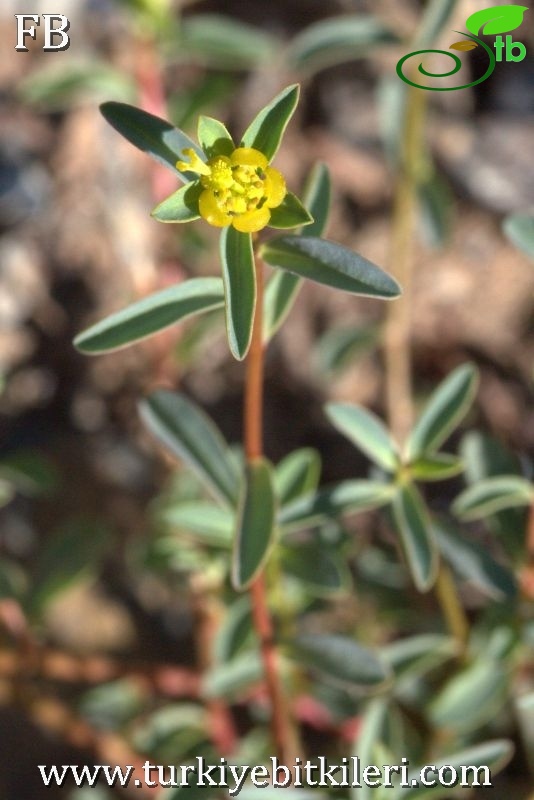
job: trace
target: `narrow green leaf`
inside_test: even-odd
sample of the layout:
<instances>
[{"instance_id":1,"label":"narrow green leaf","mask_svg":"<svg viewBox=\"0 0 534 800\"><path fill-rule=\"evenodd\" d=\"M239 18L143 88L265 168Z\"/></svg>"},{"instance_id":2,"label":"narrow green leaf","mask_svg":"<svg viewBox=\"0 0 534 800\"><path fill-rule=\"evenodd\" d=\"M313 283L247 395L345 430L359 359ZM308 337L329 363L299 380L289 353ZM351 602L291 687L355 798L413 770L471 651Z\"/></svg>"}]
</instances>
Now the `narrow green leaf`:
<instances>
[{"instance_id":1,"label":"narrow green leaf","mask_svg":"<svg viewBox=\"0 0 534 800\"><path fill-rule=\"evenodd\" d=\"M222 281L218 278L195 278L170 287L141 300L99 322L77 336L74 341L75 347L85 354L96 354L121 348L143 339L195 314L221 307L224 302L224 293Z\"/></svg>"},{"instance_id":2,"label":"narrow green leaf","mask_svg":"<svg viewBox=\"0 0 534 800\"><path fill-rule=\"evenodd\" d=\"M430 709L430 718L436 727L450 729L456 732L472 732L493 718L504 703L506 695L507 674L503 664L483 653L475 662L450 679L443 689L432 702Z\"/></svg>"},{"instance_id":3,"label":"narrow green leaf","mask_svg":"<svg viewBox=\"0 0 534 800\"><path fill-rule=\"evenodd\" d=\"M463 364L452 372L437 388L432 394L410 435L406 446L407 460L412 461L423 455L434 453L458 425L469 409L473 401L478 383L478 372L473 364Z\"/></svg>"},{"instance_id":4,"label":"narrow green leaf","mask_svg":"<svg viewBox=\"0 0 534 800\"><path fill-rule=\"evenodd\" d=\"M418 184L417 188L419 201L423 240L430 247L439 248L444 246L450 233L453 207L455 201L448 183L438 173L432 172L424 182Z\"/></svg>"},{"instance_id":5,"label":"narrow green leaf","mask_svg":"<svg viewBox=\"0 0 534 800\"><path fill-rule=\"evenodd\" d=\"M510 215L506 218L503 224L503 230L512 243L532 258L534 258L534 213L518 213Z\"/></svg>"},{"instance_id":6,"label":"narrow green leaf","mask_svg":"<svg viewBox=\"0 0 534 800\"><path fill-rule=\"evenodd\" d=\"M205 675L202 684L202 696L207 699L221 698L232 699L236 698L252 685L260 683L263 676L263 669L260 656L257 651L243 653L229 662L217 664L210 669Z\"/></svg>"},{"instance_id":7,"label":"narrow green leaf","mask_svg":"<svg viewBox=\"0 0 534 800\"><path fill-rule=\"evenodd\" d=\"M217 632L214 644L214 662L221 664L230 661L240 654L243 648L254 635L251 610L251 602L248 595L238 597L227 610L224 619Z\"/></svg>"},{"instance_id":8,"label":"narrow green leaf","mask_svg":"<svg viewBox=\"0 0 534 800\"><path fill-rule=\"evenodd\" d=\"M137 93L135 83L132 77L102 61L97 61L93 57L89 63L69 63L69 69L65 70L63 64L44 65L37 71L33 71L16 86L17 92L26 103L42 103L48 109L65 109L89 100L94 102L98 99L112 96L127 101L134 101Z\"/></svg>"},{"instance_id":9,"label":"narrow green leaf","mask_svg":"<svg viewBox=\"0 0 534 800\"><path fill-rule=\"evenodd\" d=\"M234 515L227 509L203 501L196 501L171 505L160 513L162 521L174 528L187 531L195 536L199 542L218 547L230 548L232 543L232 536L234 525Z\"/></svg>"},{"instance_id":10,"label":"narrow green leaf","mask_svg":"<svg viewBox=\"0 0 534 800\"><path fill-rule=\"evenodd\" d=\"M372 47L382 44L389 44L398 40L395 34L373 15L351 14L321 21L311 25L293 39L289 49L289 59L298 69L316 70L364 57Z\"/></svg>"},{"instance_id":11,"label":"narrow green leaf","mask_svg":"<svg viewBox=\"0 0 534 800\"><path fill-rule=\"evenodd\" d=\"M236 359L241 360L245 357L250 345L252 333L256 300L256 283L254 258L251 235L239 232L231 226L222 230L220 247L226 307L226 324L228 340L231 352Z\"/></svg>"},{"instance_id":12,"label":"narrow green leaf","mask_svg":"<svg viewBox=\"0 0 534 800\"><path fill-rule=\"evenodd\" d=\"M320 338L316 347L315 359L317 363L317 367L320 372L339 372L349 366L351 362L361 355L372 350L377 345L379 329L375 323L360 327L340 328L333 328L328 331Z\"/></svg>"},{"instance_id":13,"label":"narrow green leaf","mask_svg":"<svg viewBox=\"0 0 534 800\"><path fill-rule=\"evenodd\" d=\"M426 456L422 456L410 464L410 472L412 479L427 482L444 480L455 476L462 472L464 468L462 459L450 454L442 453L436 453Z\"/></svg>"},{"instance_id":14,"label":"narrow green leaf","mask_svg":"<svg viewBox=\"0 0 534 800\"><path fill-rule=\"evenodd\" d=\"M466 521L480 519L494 514L499 511L520 506L530 506L534 501L534 488L530 482L520 476L512 475L504 475L485 479L463 491L455 500L452 507L454 514Z\"/></svg>"},{"instance_id":15,"label":"narrow green leaf","mask_svg":"<svg viewBox=\"0 0 534 800\"><path fill-rule=\"evenodd\" d=\"M35 574L33 575L29 600L29 606L32 613L42 613L45 607L61 593L73 585L83 577L94 575L103 556L113 546L113 539L110 530L98 522L85 518L78 518L69 521L50 537L40 554Z\"/></svg>"},{"instance_id":16,"label":"narrow green leaf","mask_svg":"<svg viewBox=\"0 0 534 800\"><path fill-rule=\"evenodd\" d=\"M472 769L481 769L479 782L490 781L511 760L514 748L512 743L507 740L493 740L441 758L435 765L436 771L445 766L449 766L460 772L463 766L467 768L467 779L474 782L477 776ZM408 776L410 787L399 789L395 796L395 800L420 800L449 798L451 794L451 787L446 787L440 784L437 772L428 770L426 774L428 782L435 782L435 787L424 787L419 780L422 767L416 767Z\"/></svg>"},{"instance_id":17,"label":"narrow green leaf","mask_svg":"<svg viewBox=\"0 0 534 800\"><path fill-rule=\"evenodd\" d=\"M505 448L501 442L495 438L481 433L480 431L473 430L468 432L461 438L459 451L465 463L465 475L467 484L472 485L491 477L499 477L505 475L522 475L522 466L518 457ZM502 544L507 552L514 561L522 560L524 556L525 534L528 516L528 509L524 506L510 508L497 512L487 519L486 523L489 529L501 537Z\"/></svg>"},{"instance_id":18,"label":"narrow green leaf","mask_svg":"<svg viewBox=\"0 0 534 800\"><path fill-rule=\"evenodd\" d=\"M158 221L165 223L183 223L195 220L200 217L198 205L200 195L204 189L198 181L183 186L171 195L158 204L151 212L151 216Z\"/></svg>"},{"instance_id":19,"label":"narrow green leaf","mask_svg":"<svg viewBox=\"0 0 534 800\"><path fill-rule=\"evenodd\" d=\"M352 639L340 635L324 634L305 634L296 637L288 646L289 654L304 666L317 671L326 679L336 683L364 689L376 689L385 684L390 677L389 669L375 654L360 645Z\"/></svg>"},{"instance_id":20,"label":"narrow green leaf","mask_svg":"<svg viewBox=\"0 0 534 800\"><path fill-rule=\"evenodd\" d=\"M499 5L477 11L469 16L466 22L466 29L476 36L480 33L487 35L495 35L509 32L514 30L522 24L524 12L528 10L528 7L509 4L511 5Z\"/></svg>"},{"instance_id":21,"label":"narrow green leaf","mask_svg":"<svg viewBox=\"0 0 534 800\"><path fill-rule=\"evenodd\" d=\"M391 502L395 489L390 485L378 482L363 480L350 480L320 490L305 497L297 499L280 510L277 522L283 527L284 532L299 530L316 525L326 519L347 513L353 513L376 508L386 505Z\"/></svg>"},{"instance_id":22,"label":"narrow green leaf","mask_svg":"<svg viewBox=\"0 0 534 800\"><path fill-rule=\"evenodd\" d=\"M13 498L15 493L14 486L10 482L0 479L0 508L8 504Z\"/></svg>"},{"instance_id":23,"label":"narrow green leaf","mask_svg":"<svg viewBox=\"0 0 534 800\"><path fill-rule=\"evenodd\" d=\"M284 132L298 102L299 92L299 86L295 84L287 87L281 92L266 106L260 111L243 135L241 143L243 147L250 147L260 151L271 161L277 153Z\"/></svg>"},{"instance_id":24,"label":"narrow green leaf","mask_svg":"<svg viewBox=\"0 0 534 800\"><path fill-rule=\"evenodd\" d=\"M485 544L469 539L452 528L450 524L438 524L433 526L437 537L439 547L443 557L460 577L475 586L488 597L495 600L513 599L517 593L517 586L513 573L494 559L488 550Z\"/></svg>"},{"instance_id":25,"label":"narrow green leaf","mask_svg":"<svg viewBox=\"0 0 534 800\"><path fill-rule=\"evenodd\" d=\"M458 648L455 641L450 637L437 634L422 634L416 636L412 636L396 641L381 648L380 652L382 657L390 666L395 674L396 681L403 679L419 679L425 674L458 654Z\"/></svg>"},{"instance_id":26,"label":"narrow green leaf","mask_svg":"<svg viewBox=\"0 0 534 800\"><path fill-rule=\"evenodd\" d=\"M443 31L453 12L458 3L458 0L432 0L426 6L421 18L421 22L409 49L414 50L431 47L436 40Z\"/></svg>"},{"instance_id":27,"label":"narrow green leaf","mask_svg":"<svg viewBox=\"0 0 534 800\"><path fill-rule=\"evenodd\" d=\"M234 547L232 573L232 582L235 589L241 591L249 587L260 572L268 556L275 538L275 520L276 506L271 465L264 459L258 459L246 465L243 490L239 509Z\"/></svg>"},{"instance_id":28,"label":"narrow green leaf","mask_svg":"<svg viewBox=\"0 0 534 800\"><path fill-rule=\"evenodd\" d=\"M296 578L306 586L311 592L321 596L346 590L350 584L350 577L342 556L336 548L330 547L319 541L310 541L290 546L286 545L281 558L281 567L284 572Z\"/></svg>"},{"instance_id":29,"label":"narrow green leaf","mask_svg":"<svg viewBox=\"0 0 534 800\"><path fill-rule=\"evenodd\" d=\"M288 229L311 224L313 222L313 218L298 198L289 191L285 197L281 205L271 210L271 215L268 226L279 229Z\"/></svg>"},{"instance_id":30,"label":"narrow green leaf","mask_svg":"<svg viewBox=\"0 0 534 800\"><path fill-rule=\"evenodd\" d=\"M53 495L61 481L60 476L55 466L48 457L42 455L33 447L28 449L20 448L3 456L0 462L0 478L4 479L13 486L16 491L28 497L36 497Z\"/></svg>"},{"instance_id":31,"label":"narrow green leaf","mask_svg":"<svg viewBox=\"0 0 534 800\"><path fill-rule=\"evenodd\" d=\"M208 158L218 155L224 155L229 156L235 148L234 143L230 134L223 123L213 118L201 115L198 121L198 140L200 145Z\"/></svg>"},{"instance_id":32,"label":"narrow green leaf","mask_svg":"<svg viewBox=\"0 0 534 800\"><path fill-rule=\"evenodd\" d=\"M198 146L184 133L167 122L155 116L130 105L112 101L104 103L100 107L101 112L107 121L132 144L164 165L171 168L183 181L187 182L197 179L197 174L190 172L180 172L176 166L176 162L183 159L185 148L191 148L205 161L204 155Z\"/></svg>"},{"instance_id":33,"label":"narrow green leaf","mask_svg":"<svg viewBox=\"0 0 534 800\"><path fill-rule=\"evenodd\" d=\"M400 533L407 562L415 584L419 591L426 592L431 588L436 578L438 565L438 552L429 517L423 500L416 487L411 484L405 484L398 487L393 502L394 519Z\"/></svg>"},{"instance_id":34,"label":"narrow green leaf","mask_svg":"<svg viewBox=\"0 0 534 800\"><path fill-rule=\"evenodd\" d=\"M209 490L218 498L233 507L237 500L238 477L233 458L221 433L205 413L183 395L159 389L140 403L141 418L153 435L172 453L191 467Z\"/></svg>"},{"instance_id":35,"label":"narrow green leaf","mask_svg":"<svg viewBox=\"0 0 534 800\"><path fill-rule=\"evenodd\" d=\"M194 14L182 20L177 50L179 54L187 56L188 61L194 60L201 63L230 70L238 70L259 65L271 58L279 46L278 40L254 26L233 18L225 14Z\"/></svg>"},{"instance_id":36,"label":"narrow green leaf","mask_svg":"<svg viewBox=\"0 0 534 800\"><path fill-rule=\"evenodd\" d=\"M311 448L302 448L291 453L277 465L274 476L274 481L277 497L282 506L302 496L315 491L319 480L321 461L319 453Z\"/></svg>"},{"instance_id":37,"label":"narrow green leaf","mask_svg":"<svg viewBox=\"0 0 534 800\"><path fill-rule=\"evenodd\" d=\"M360 295L389 299L396 297L400 294L400 289L396 281L378 267L361 256L342 246L324 239L286 235L269 241L261 247L262 257L268 264L331 287Z\"/></svg>"},{"instance_id":38,"label":"narrow green leaf","mask_svg":"<svg viewBox=\"0 0 534 800\"><path fill-rule=\"evenodd\" d=\"M359 406L342 403L328 403L325 408L326 414L333 425L345 436L379 466L389 472L394 472L399 464L398 451L396 445L382 421L373 413Z\"/></svg>"},{"instance_id":39,"label":"narrow green leaf","mask_svg":"<svg viewBox=\"0 0 534 800\"><path fill-rule=\"evenodd\" d=\"M285 320L295 301L302 283L302 279L295 275L281 270L275 273L268 283L265 293L263 322L264 332L264 341L267 342L273 337ZM304 204L309 210L314 221L303 229L301 236L321 236L326 226L330 204L331 189L329 173L326 165L317 162L312 169L308 177L303 194Z\"/></svg>"},{"instance_id":40,"label":"narrow green leaf","mask_svg":"<svg viewBox=\"0 0 534 800\"><path fill-rule=\"evenodd\" d=\"M386 725L389 708L389 701L381 696L369 701L358 730L358 734L353 746L353 756L359 758L363 768L379 763L374 756L376 747L383 737ZM354 800L375 800L375 790L364 782L360 788L351 787L350 797Z\"/></svg>"}]
</instances>

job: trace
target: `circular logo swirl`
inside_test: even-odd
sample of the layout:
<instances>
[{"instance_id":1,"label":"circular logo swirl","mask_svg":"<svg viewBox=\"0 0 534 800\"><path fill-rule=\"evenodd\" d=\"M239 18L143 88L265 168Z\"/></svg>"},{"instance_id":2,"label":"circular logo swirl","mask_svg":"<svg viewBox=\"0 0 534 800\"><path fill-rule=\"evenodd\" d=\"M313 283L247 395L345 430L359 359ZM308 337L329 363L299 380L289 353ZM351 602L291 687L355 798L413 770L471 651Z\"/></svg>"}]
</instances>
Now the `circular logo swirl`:
<instances>
[{"instance_id":1,"label":"circular logo swirl","mask_svg":"<svg viewBox=\"0 0 534 800\"><path fill-rule=\"evenodd\" d=\"M423 84L417 83L405 75L404 70L404 66L407 60L415 56L427 54L437 54L444 55L452 59L454 63L454 67L447 72L435 73L426 70L421 61L418 66L418 71L426 77L439 79L449 77L459 72L462 66L462 61L457 55L445 50L434 49L420 50L407 54L400 59L397 64L396 69L398 76L406 83L416 88L432 91L453 91L463 89L474 86L481 83L491 76L496 66L496 60L492 48L476 36L466 33L455 31L455 32L465 36L472 40L478 45L482 46L489 58L489 64L485 73L475 81L458 86L434 87Z\"/></svg>"}]
</instances>

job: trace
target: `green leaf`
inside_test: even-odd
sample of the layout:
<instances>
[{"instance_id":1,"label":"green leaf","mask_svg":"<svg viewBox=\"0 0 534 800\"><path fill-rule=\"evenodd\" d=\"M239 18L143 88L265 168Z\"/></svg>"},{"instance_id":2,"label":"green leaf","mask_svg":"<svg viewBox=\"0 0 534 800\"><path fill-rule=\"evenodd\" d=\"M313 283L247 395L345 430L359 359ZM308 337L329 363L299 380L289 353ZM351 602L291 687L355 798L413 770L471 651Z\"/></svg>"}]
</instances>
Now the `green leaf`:
<instances>
[{"instance_id":1,"label":"green leaf","mask_svg":"<svg viewBox=\"0 0 534 800\"><path fill-rule=\"evenodd\" d=\"M455 476L462 472L464 468L462 459L450 454L442 453L437 453L420 457L410 464L410 472L412 479L427 482L444 480Z\"/></svg>"},{"instance_id":2,"label":"green leaf","mask_svg":"<svg viewBox=\"0 0 534 800\"><path fill-rule=\"evenodd\" d=\"M287 55L296 68L314 71L364 57L370 49L382 44L389 44L398 40L395 34L378 19L370 15L352 14L318 22L311 25L293 39Z\"/></svg>"},{"instance_id":3,"label":"green leaf","mask_svg":"<svg viewBox=\"0 0 534 800\"><path fill-rule=\"evenodd\" d=\"M333 425L345 436L379 466L389 472L395 472L399 464L398 451L395 443L381 420L373 413L359 406L343 403L328 403L325 408L326 414Z\"/></svg>"},{"instance_id":4,"label":"green leaf","mask_svg":"<svg viewBox=\"0 0 534 800\"><path fill-rule=\"evenodd\" d=\"M466 29L476 36L480 33L487 35L495 35L509 32L514 30L522 24L524 13L529 7L517 5L499 5L480 10L470 15L466 21Z\"/></svg>"},{"instance_id":5,"label":"green leaf","mask_svg":"<svg viewBox=\"0 0 534 800\"><path fill-rule=\"evenodd\" d=\"M4 456L0 462L0 478L5 479L18 492L29 497L51 496L55 492L60 482L60 477L54 464L46 457L40 454L33 449L19 449Z\"/></svg>"},{"instance_id":6,"label":"green leaf","mask_svg":"<svg viewBox=\"0 0 534 800\"><path fill-rule=\"evenodd\" d=\"M249 587L259 573L265 563L274 542L276 506L271 465L262 458L246 464L243 491L238 514L232 569L232 582L235 589L241 591Z\"/></svg>"},{"instance_id":7,"label":"green leaf","mask_svg":"<svg viewBox=\"0 0 534 800\"><path fill-rule=\"evenodd\" d=\"M198 132L197 134L199 143L208 158L218 155L224 155L229 156L236 147L229 132L223 123L213 118L201 115L198 121Z\"/></svg>"},{"instance_id":8,"label":"green leaf","mask_svg":"<svg viewBox=\"0 0 534 800\"><path fill-rule=\"evenodd\" d=\"M352 360L361 354L372 350L377 343L379 330L377 324L371 324L364 327L333 328L325 333L319 340L316 350L317 367L320 372L338 372L348 367Z\"/></svg>"},{"instance_id":9,"label":"green leaf","mask_svg":"<svg viewBox=\"0 0 534 800\"><path fill-rule=\"evenodd\" d=\"M181 173L176 167L176 162L183 159L185 148L191 148L205 161L204 155L200 149L187 135L167 122L149 113L130 105L113 101L104 103L100 107L101 112L107 121L123 136L132 144L175 172L183 181L187 182L198 179L196 173L188 172Z\"/></svg>"},{"instance_id":10,"label":"green leaf","mask_svg":"<svg viewBox=\"0 0 534 800\"><path fill-rule=\"evenodd\" d=\"M64 109L92 100L94 103L97 99L112 96L127 101L135 100L136 88L133 79L122 72L101 61L92 60L89 64L69 62L69 69L65 70L64 65L43 66L37 71L32 71L17 87L18 93L26 103L42 103L49 109Z\"/></svg>"},{"instance_id":11,"label":"green leaf","mask_svg":"<svg viewBox=\"0 0 534 800\"><path fill-rule=\"evenodd\" d=\"M503 224L503 230L512 243L532 258L534 258L534 213L518 213L510 215L506 218Z\"/></svg>"},{"instance_id":12,"label":"green leaf","mask_svg":"<svg viewBox=\"0 0 534 800\"><path fill-rule=\"evenodd\" d=\"M410 49L414 50L431 47L437 38L443 31L455 8L458 4L458 0L433 0L426 5L421 21Z\"/></svg>"},{"instance_id":13,"label":"green leaf","mask_svg":"<svg viewBox=\"0 0 534 800\"><path fill-rule=\"evenodd\" d=\"M86 692L80 704L80 710L83 717L100 730L116 730L130 721L141 712L143 705L143 689L134 679L122 678L108 683L99 685Z\"/></svg>"},{"instance_id":14,"label":"green leaf","mask_svg":"<svg viewBox=\"0 0 534 800\"><path fill-rule=\"evenodd\" d=\"M205 413L183 395L164 390L158 390L140 403L140 412L144 423L155 437L172 453L191 467L209 490L219 499L233 507L237 500L238 477L233 458L221 433Z\"/></svg>"},{"instance_id":15,"label":"green leaf","mask_svg":"<svg viewBox=\"0 0 534 800\"><path fill-rule=\"evenodd\" d=\"M299 92L299 86L295 84L289 86L282 91L266 106L260 111L243 135L241 145L245 147L250 147L260 151L271 161L278 150L284 132L298 102Z\"/></svg>"},{"instance_id":16,"label":"green leaf","mask_svg":"<svg viewBox=\"0 0 534 800\"><path fill-rule=\"evenodd\" d=\"M356 294L387 299L397 297L401 291L396 281L379 268L361 256L342 246L324 239L286 235L272 240L262 246L261 255L268 264L328 286Z\"/></svg>"},{"instance_id":17,"label":"green leaf","mask_svg":"<svg viewBox=\"0 0 534 800\"><path fill-rule=\"evenodd\" d=\"M209 699L220 698L233 699L241 694L252 685L260 683L263 676L263 668L259 654L256 650L245 652L231 661L215 665L205 674L202 684L202 694L204 698Z\"/></svg>"},{"instance_id":18,"label":"green leaf","mask_svg":"<svg viewBox=\"0 0 534 800\"><path fill-rule=\"evenodd\" d=\"M439 728L451 729L456 732L467 732L474 731L493 718L502 706L506 698L507 675L502 664L483 653L475 662L450 679L430 706L430 717L434 725Z\"/></svg>"},{"instance_id":19,"label":"green leaf","mask_svg":"<svg viewBox=\"0 0 534 800\"><path fill-rule=\"evenodd\" d=\"M473 430L465 434L460 443L460 452L465 464L465 474L467 483L471 485L487 478L505 475L521 475L522 471L519 459L504 447L501 442L493 437L481 434L479 431ZM502 538L502 543L507 552L515 562L524 558L525 536L528 514L528 510L525 506L509 508L498 512L486 520L489 528Z\"/></svg>"},{"instance_id":20,"label":"green leaf","mask_svg":"<svg viewBox=\"0 0 534 800\"><path fill-rule=\"evenodd\" d=\"M110 530L99 522L84 518L77 518L66 523L49 539L40 553L36 571L33 577L29 602L31 613L41 613L44 609L59 593L64 591L81 579L95 574L100 560L106 551L112 547L113 541Z\"/></svg>"},{"instance_id":21,"label":"green leaf","mask_svg":"<svg viewBox=\"0 0 534 800\"><path fill-rule=\"evenodd\" d=\"M299 530L316 525L326 519L347 513L353 513L376 508L386 505L391 502L395 489L390 485L378 482L363 480L350 480L320 490L307 496L296 500L281 509L278 516L278 522L283 528L284 532Z\"/></svg>"},{"instance_id":22,"label":"green leaf","mask_svg":"<svg viewBox=\"0 0 534 800\"><path fill-rule=\"evenodd\" d=\"M319 672L324 678L335 683L363 689L376 689L381 687L390 679L390 673L387 667L376 655L353 640L345 636L328 634L304 634L296 637L288 646L288 653L304 666Z\"/></svg>"},{"instance_id":23,"label":"green leaf","mask_svg":"<svg viewBox=\"0 0 534 800\"><path fill-rule=\"evenodd\" d=\"M358 734L353 747L353 756L359 758L363 768L378 763L374 756L376 747L383 737L389 709L389 703L385 698L379 697L371 700L366 709L358 729ZM363 782L361 788L351 787L350 797L354 800L374 800L376 796L374 789Z\"/></svg>"},{"instance_id":24,"label":"green leaf","mask_svg":"<svg viewBox=\"0 0 534 800\"><path fill-rule=\"evenodd\" d=\"M400 533L407 562L415 584L418 590L422 592L428 591L433 585L437 575L438 557L437 547L426 508L423 500L416 487L410 483L399 486L393 500L393 509L395 522Z\"/></svg>"},{"instance_id":25,"label":"green leaf","mask_svg":"<svg viewBox=\"0 0 534 800\"><path fill-rule=\"evenodd\" d=\"M264 333L264 341L268 342L275 334L283 323L292 307L302 284L302 279L284 271L277 271L270 280L265 290L263 323ZM328 168L323 163L317 163L312 169L306 183L303 195L304 203L314 220L311 224L306 226L300 234L304 236L321 236L325 230L330 204L331 189Z\"/></svg>"},{"instance_id":26,"label":"green leaf","mask_svg":"<svg viewBox=\"0 0 534 800\"><path fill-rule=\"evenodd\" d=\"M193 14L192 16L184 18L181 24L178 46L178 53L187 56L188 62L192 58L204 64L238 70L259 65L272 57L279 45L277 40L256 27L222 14Z\"/></svg>"},{"instance_id":27,"label":"green leaf","mask_svg":"<svg viewBox=\"0 0 534 800\"><path fill-rule=\"evenodd\" d=\"M224 302L224 293L222 281L218 278L197 278L188 280L151 295L104 319L80 334L74 340L74 344L77 349L86 354L96 354L121 348L143 339L195 314L221 307Z\"/></svg>"},{"instance_id":28,"label":"green leaf","mask_svg":"<svg viewBox=\"0 0 534 800\"><path fill-rule=\"evenodd\" d=\"M226 326L229 345L232 354L236 359L241 360L245 357L249 349L252 333L256 300L256 283L254 258L251 235L239 232L232 227L228 227L222 230L220 245L220 250L223 273L226 307Z\"/></svg>"},{"instance_id":29,"label":"green leaf","mask_svg":"<svg viewBox=\"0 0 534 800\"><path fill-rule=\"evenodd\" d=\"M450 233L453 207L455 201L448 183L437 173L432 172L426 180L417 184L418 198L420 207L423 239L430 247L439 248L444 246ZM476 46L473 41L467 44Z\"/></svg>"},{"instance_id":30,"label":"green leaf","mask_svg":"<svg viewBox=\"0 0 534 800\"><path fill-rule=\"evenodd\" d=\"M512 475L504 475L485 479L463 491L455 500L452 507L454 514L466 521L481 519L502 510L520 506L530 506L534 501L534 488L530 482L520 476Z\"/></svg>"},{"instance_id":31,"label":"green leaf","mask_svg":"<svg viewBox=\"0 0 534 800\"><path fill-rule=\"evenodd\" d=\"M421 456L434 453L458 425L469 409L473 401L478 383L478 372L473 364L464 364L454 370L437 388L432 394L408 439L406 448L408 461L414 461Z\"/></svg>"},{"instance_id":32,"label":"green leaf","mask_svg":"<svg viewBox=\"0 0 534 800\"><path fill-rule=\"evenodd\" d=\"M272 209L269 224L270 227L280 229L287 229L312 224L313 218L298 198L289 191L283 201L278 207Z\"/></svg>"},{"instance_id":33,"label":"green leaf","mask_svg":"<svg viewBox=\"0 0 534 800\"><path fill-rule=\"evenodd\" d=\"M286 546L282 554L281 563L282 571L296 578L314 593L321 596L346 590L350 582L350 577L340 553L335 548L331 547L320 541L308 541L291 547Z\"/></svg>"},{"instance_id":34,"label":"green leaf","mask_svg":"<svg viewBox=\"0 0 534 800\"><path fill-rule=\"evenodd\" d=\"M8 504L13 498L15 493L14 488L12 484L0 478L0 508Z\"/></svg>"},{"instance_id":35,"label":"green leaf","mask_svg":"<svg viewBox=\"0 0 534 800\"><path fill-rule=\"evenodd\" d=\"M488 550L486 545L467 538L455 530L448 524L438 524L433 526L437 537L439 547L443 557L460 577L475 586L488 597L495 600L513 599L517 593L517 586L513 573L494 559Z\"/></svg>"},{"instance_id":36,"label":"green leaf","mask_svg":"<svg viewBox=\"0 0 534 800\"><path fill-rule=\"evenodd\" d=\"M221 508L210 503L199 501L175 504L161 511L161 519L170 526L192 533L200 543L219 547L230 548L232 543L232 536L234 524L234 515L226 509Z\"/></svg>"},{"instance_id":37,"label":"green leaf","mask_svg":"<svg viewBox=\"0 0 534 800\"><path fill-rule=\"evenodd\" d=\"M183 223L193 221L200 217L198 202L204 187L197 181L192 183L184 185L171 195L158 204L151 212L151 216L158 221L165 223Z\"/></svg>"},{"instance_id":38,"label":"green leaf","mask_svg":"<svg viewBox=\"0 0 534 800\"><path fill-rule=\"evenodd\" d=\"M246 644L254 635L252 620L250 597L245 595L239 597L227 610L225 617L217 632L214 644L214 661L221 664L232 660L240 653Z\"/></svg>"},{"instance_id":39,"label":"green leaf","mask_svg":"<svg viewBox=\"0 0 534 800\"><path fill-rule=\"evenodd\" d=\"M395 674L396 682L405 679L419 679L428 672L456 655L458 649L454 640L450 637L437 634L421 634L404 638L382 647L380 651L382 657L390 666Z\"/></svg>"},{"instance_id":40,"label":"green leaf","mask_svg":"<svg viewBox=\"0 0 534 800\"><path fill-rule=\"evenodd\" d=\"M312 448L302 448L291 453L287 456L277 465L274 476L274 483L278 500L282 506L302 496L314 491L318 484L321 466L320 454Z\"/></svg>"},{"instance_id":41,"label":"green leaf","mask_svg":"<svg viewBox=\"0 0 534 800\"><path fill-rule=\"evenodd\" d=\"M505 740L493 740L444 757L435 764L437 770L444 766L450 766L460 772L463 766L468 769L467 780L473 781L475 776L470 769L474 768L487 768L486 776L482 771L479 779L482 783L486 779L490 781L511 759L514 748L512 742ZM451 787L440 786L437 773L428 771L428 781L434 780L437 785L433 787L424 787L418 781L421 768L417 767L408 776L409 782L416 780L418 785L400 789L395 795L395 800L420 800L449 798L451 794Z\"/></svg>"}]
</instances>

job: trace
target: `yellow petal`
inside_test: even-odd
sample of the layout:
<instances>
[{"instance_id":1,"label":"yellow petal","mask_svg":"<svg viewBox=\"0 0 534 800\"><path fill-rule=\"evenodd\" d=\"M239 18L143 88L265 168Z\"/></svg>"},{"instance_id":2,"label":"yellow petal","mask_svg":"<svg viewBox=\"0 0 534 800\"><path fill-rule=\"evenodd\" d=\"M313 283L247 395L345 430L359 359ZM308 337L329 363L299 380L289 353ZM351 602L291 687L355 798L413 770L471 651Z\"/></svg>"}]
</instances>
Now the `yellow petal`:
<instances>
[{"instance_id":1,"label":"yellow petal","mask_svg":"<svg viewBox=\"0 0 534 800\"><path fill-rule=\"evenodd\" d=\"M232 164L235 165L258 167L262 169L266 168L268 164L268 160L264 154L253 148L240 147L234 150L230 157Z\"/></svg>"},{"instance_id":2,"label":"yellow petal","mask_svg":"<svg viewBox=\"0 0 534 800\"><path fill-rule=\"evenodd\" d=\"M189 158L189 162L179 160L176 164L177 170L184 172L194 172L200 175L209 175L211 171L209 166L204 163L192 148L187 148L182 151L185 157Z\"/></svg>"},{"instance_id":3,"label":"yellow petal","mask_svg":"<svg viewBox=\"0 0 534 800\"><path fill-rule=\"evenodd\" d=\"M265 227L268 223L270 219L270 209L265 205L260 209L256 209L237 216L233 218L232 223L233 227L240 232L249 233L257 232Z\"/></svg>"},{"instance_id":4,"label":"yellow petal","mask_svg":"<svg viewBox=\"0 0 534 800\"><path fill-rule=\"evenodd\" d=\"M199 214L210 224L217 227L224 227L230 225L234 218L219 207L216 196L209 190L204 190L200 196L199 201Z\"/></svg>"},{"instance_id":5,"label":"yellow petal","mask_svg":"<svg viewBox=\"0 0 534 800\"><path fill-rule=\"evenodd\" d=\"M266 205L270 208L278 207L282 202L287 192L285 180L281 173L277 170L271 167L267 167L265 170L264 190L266 198Z\"/></svg>"}]
</instances>

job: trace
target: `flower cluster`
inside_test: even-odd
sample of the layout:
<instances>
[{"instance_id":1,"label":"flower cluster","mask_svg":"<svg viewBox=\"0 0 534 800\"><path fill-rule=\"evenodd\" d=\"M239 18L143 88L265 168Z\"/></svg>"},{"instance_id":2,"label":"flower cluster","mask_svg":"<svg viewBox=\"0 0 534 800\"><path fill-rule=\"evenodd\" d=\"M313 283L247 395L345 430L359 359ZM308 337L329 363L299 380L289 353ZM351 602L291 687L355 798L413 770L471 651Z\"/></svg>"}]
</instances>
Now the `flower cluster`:
<instances>
[{"instance_id":1,"label":"flower cluster","mask_svg":"<svg viewBox=\"0 0 534 800\"><path fill-rule=\"evenodd\" d=\"M239 147L229 155L216 155L204 163L191 147L183 151L189 161L177 161L178 170L197 173L202 191L199 197L198 206L199 214L210 224L217 227L233 226L237 230L244 233L252 233L260 230L268 224L271 216L271 209L278 207L282 203L287 192L284 178L279 171L269 166L267 156L252 147Z\"/></svg>"}]
</instances>

